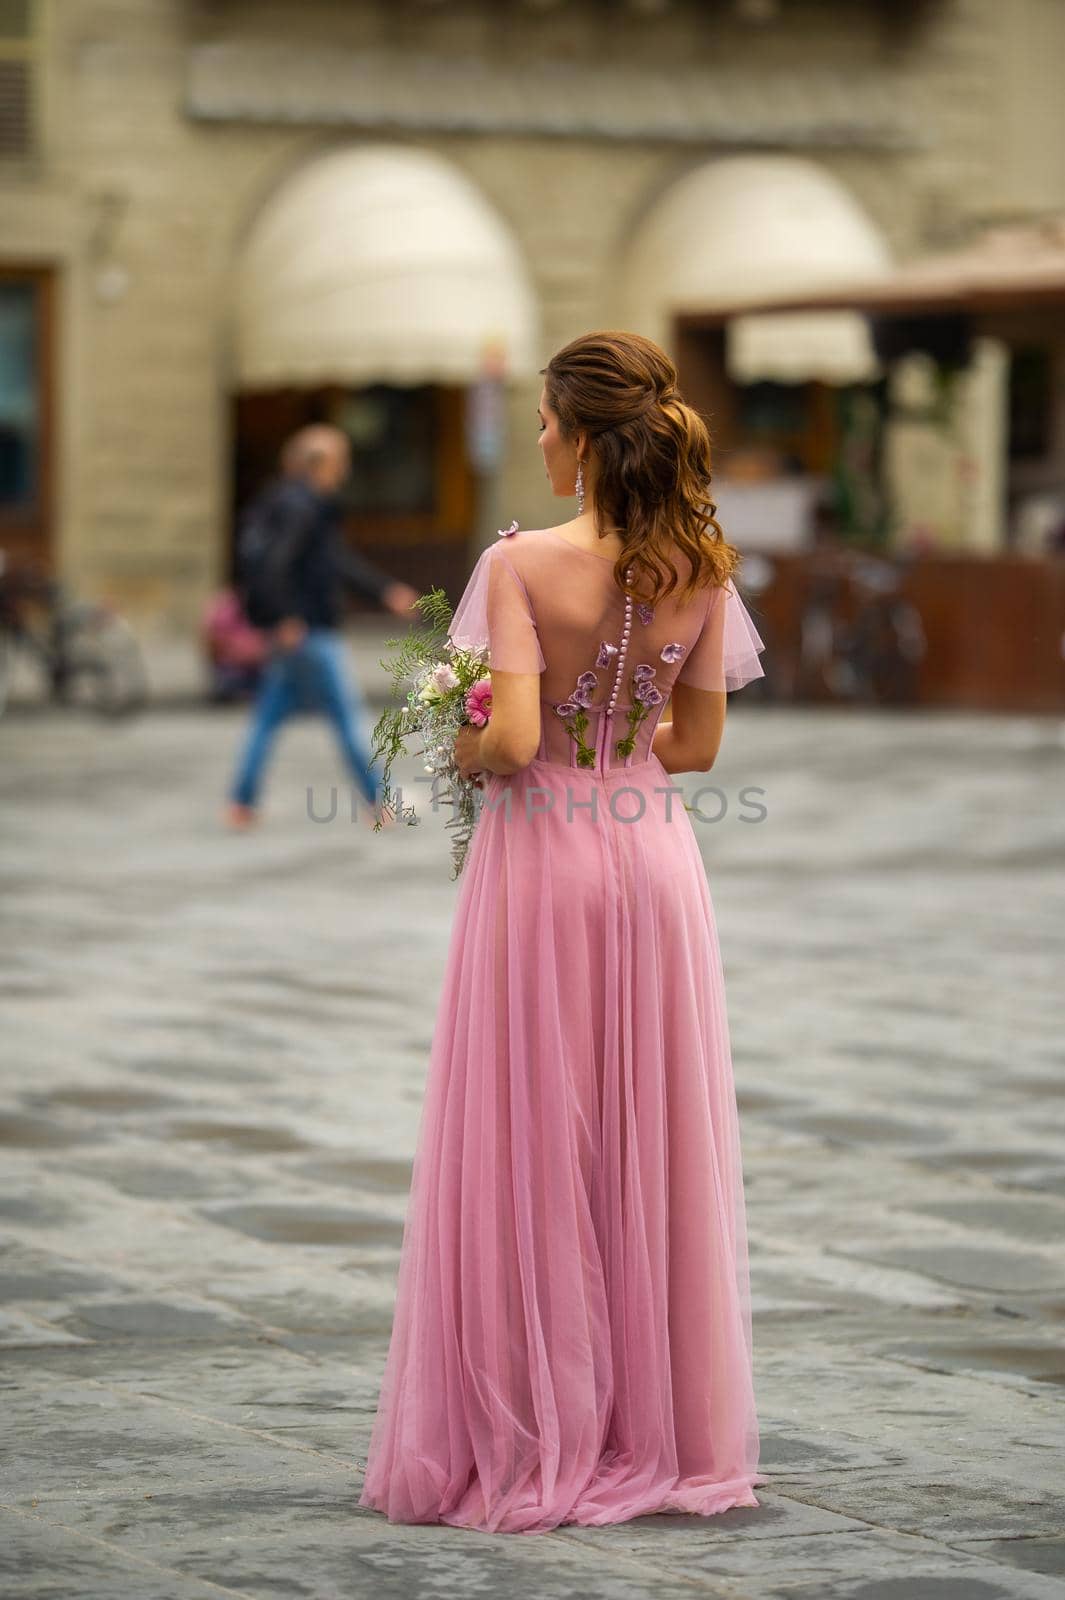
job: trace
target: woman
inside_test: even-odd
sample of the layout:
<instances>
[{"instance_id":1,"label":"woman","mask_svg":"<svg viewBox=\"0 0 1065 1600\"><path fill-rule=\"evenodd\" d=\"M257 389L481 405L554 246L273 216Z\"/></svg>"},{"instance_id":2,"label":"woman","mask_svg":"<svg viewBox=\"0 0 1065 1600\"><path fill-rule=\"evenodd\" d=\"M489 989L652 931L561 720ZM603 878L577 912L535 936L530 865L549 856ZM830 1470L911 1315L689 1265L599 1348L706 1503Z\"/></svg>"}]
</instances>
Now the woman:
<instances>
[{"instance_id":1,"label":"woman","mask_svg":"<svg viewBox=\"0 0 1065 1600\"><path fill-rule=\"evenodd\" d=\"M739 559L712 516L708 433L677 392L675 368L658 346L632 333L600 333L573 340L543 369L539 442L554 493L578 496L578 517L548 530L507 530L479 559L448 630L457 645L488 648L494 704L487 728L462 730L454 746L461 771L483 776L484 801L461 881L431 1057L407 1215L392 1335L360 1502L399 1522L441 1522L489 1531L546 1531L562 1523L605 1524L660 1510L709 1514L754 1505L758 1455L742 1168L721 966L711 900L691 821L670 774L711 768L723 733L726 692L761 674L759 637L729 578Z\"/></svg>"}]
</instances>

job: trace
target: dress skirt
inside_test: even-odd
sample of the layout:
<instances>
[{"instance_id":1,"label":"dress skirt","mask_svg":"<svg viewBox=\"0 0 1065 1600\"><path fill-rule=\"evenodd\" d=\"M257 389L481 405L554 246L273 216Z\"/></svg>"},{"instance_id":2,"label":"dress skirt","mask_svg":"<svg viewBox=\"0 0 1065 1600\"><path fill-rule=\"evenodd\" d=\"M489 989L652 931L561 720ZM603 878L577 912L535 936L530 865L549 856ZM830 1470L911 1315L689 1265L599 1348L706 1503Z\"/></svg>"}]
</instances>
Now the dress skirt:
<instances>
[{"instance_id":1,"label":"dress skirt","mask_svg":"<svg viewBox=\"0 0 1065 1600\"><path fill-rule=\"evenodd\" d=\"M460 885L429 1064L404 1233L391 1338L360 1501L397 1523L438 1522L491 1532L539 1532L567 1523L600 1525L658 1511L713 1515L734 1506L755 1507L759 1440L752 1376L752 1334L741 1152L721 964L710 891L683 795L657 757L625 767L584 769L538 759L513 776L490 775Z\"/></svg>"}]
</instances>

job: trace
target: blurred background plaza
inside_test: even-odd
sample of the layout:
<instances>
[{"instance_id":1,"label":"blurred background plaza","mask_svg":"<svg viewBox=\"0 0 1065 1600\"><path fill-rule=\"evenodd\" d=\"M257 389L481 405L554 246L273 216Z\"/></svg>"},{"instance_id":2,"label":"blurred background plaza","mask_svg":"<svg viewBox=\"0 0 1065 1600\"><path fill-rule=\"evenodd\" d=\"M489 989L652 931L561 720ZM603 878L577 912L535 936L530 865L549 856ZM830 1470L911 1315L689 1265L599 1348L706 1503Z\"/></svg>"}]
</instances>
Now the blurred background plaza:
<instances>
[{"instance_id":1,"label":"blurred background plaza","mask_svg":"<svg viewBox=\"0 0 1065 1600\"><path fill-rule=\"evenodd\" d=\"M589 1600L1061 1600L1065 1558L1061 1327L1065 1309L1065 806L1065 0L0 0L0 1384L0 1586L11 1600L183 1600L217 1596L581 1595ZM680 783L722 789L726 814L695 825L720 925L744 1152L764 1487L759 1510L554 1533L540 1542L389 1525L355 1508L389 1333L415 1139L455 898L442 815L376 835L328 813L343 762L321 725L288 729L271 775L267 827L238 839L218 816L265 640L242 621L234 587L239 514L303 423L336 424L352 447L342 536L397 582L456 595L497 528L562 523L575 504L551 498L536 441L541 367L575 334L615 325L658 338L713 432L718 517L744 557L738 584L763 639L765 676L732 697L720 760ZM369 711L386 703L383 646L407 624L350 594L343 645ZM736 800L751 785L764 797L764 823L742 826Z\"/></svg>"}]
</instances>

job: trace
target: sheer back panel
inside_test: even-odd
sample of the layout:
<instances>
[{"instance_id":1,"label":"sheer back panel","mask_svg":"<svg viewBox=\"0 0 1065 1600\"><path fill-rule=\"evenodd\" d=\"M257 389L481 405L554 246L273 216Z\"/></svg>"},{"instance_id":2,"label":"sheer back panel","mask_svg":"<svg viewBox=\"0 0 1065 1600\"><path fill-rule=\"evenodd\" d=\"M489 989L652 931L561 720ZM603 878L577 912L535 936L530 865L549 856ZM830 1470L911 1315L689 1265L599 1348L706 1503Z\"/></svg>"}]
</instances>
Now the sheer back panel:
<instances>
[{"instance_id":1,"label":"sheer back panel","mask_svg":"<svg viewBox=\"0 0 1065 1600\"><path fill-rule=\"evenodd\" d=\"M613 557L580 548L552 530L522 530L500 538L480 555L448 630L456 645L486 649L492 670L541 675L542 733L537 759L557 764L608 767L640 763L649 757L654 730L676 681L704 690L729 691L764 673L757 654L765 647L734 585L706 589L684 604L673 594L653 607L629 603L615 581ZM674 554L680 592L691 569L690 560L678 548Z\"/></svg>"}]
</instances>

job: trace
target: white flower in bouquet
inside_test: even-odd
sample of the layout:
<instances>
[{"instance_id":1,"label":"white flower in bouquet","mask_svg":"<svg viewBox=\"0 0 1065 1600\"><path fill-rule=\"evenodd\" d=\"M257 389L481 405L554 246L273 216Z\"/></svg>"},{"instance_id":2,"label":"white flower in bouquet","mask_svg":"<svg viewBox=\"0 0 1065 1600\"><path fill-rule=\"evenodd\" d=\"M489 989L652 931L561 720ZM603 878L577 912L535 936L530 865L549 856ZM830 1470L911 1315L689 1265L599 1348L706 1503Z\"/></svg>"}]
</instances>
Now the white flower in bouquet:
<instances>
[{"instance_id":1,"label":"white flower in bouquet","mask_svg":"<svg viewBox=\"0 0 1065 1600\"><path fill-rule=\"evenodd\" d=\"M405 752L406 740L417 739L423 770L433 776L433 799L453 806L455 812L446 825L453 833L453 878L461 873L479 810L480 785L461 776L454 760L454 742L460 728L468 723L481 728L488 723L491 705L491 685L485 652L461 649L446 635L452 612L444 591L434 588L416 602L428 618L428 626L412 628L405 639L389 639L387 644L397 647L391 658L380 662L391 675L393 692L404 694L404 704L386 709L373 730L373 756L384 755L382 808L396 815L396 800L408 826L421 821L413 804L405 804L390 782L392 763ZM437 784L445 785L450 793L441 796Z\"/></svg>"},{"instance_id":2,"label":"white flower in bouquet","mask_svg":"<svg viewBox=\"0 0 1065 1600\"><path fill-rule=\"evenodd\" d=\"M442 693L460 686L460 680L452 665L448 662L441 662L433 669L432 681Z\"/></svg>"}]
</instances>

